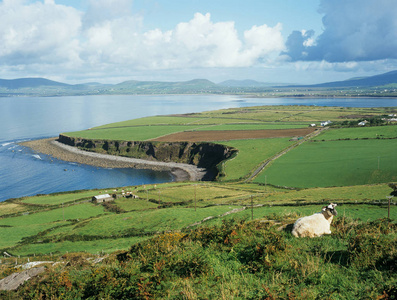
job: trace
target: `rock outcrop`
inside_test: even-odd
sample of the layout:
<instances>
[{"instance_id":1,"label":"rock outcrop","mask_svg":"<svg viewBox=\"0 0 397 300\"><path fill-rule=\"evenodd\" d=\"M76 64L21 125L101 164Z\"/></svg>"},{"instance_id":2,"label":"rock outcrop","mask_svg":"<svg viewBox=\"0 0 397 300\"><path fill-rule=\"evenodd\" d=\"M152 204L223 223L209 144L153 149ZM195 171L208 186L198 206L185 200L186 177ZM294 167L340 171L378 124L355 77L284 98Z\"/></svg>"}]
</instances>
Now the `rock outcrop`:
<instances>
[{"instance_id":1,"label":"rock outcrop","mask_svg":"<svg viewBox=\"0 0 397 300\"><path fill-rule=\"evenodd\" d=\"M21 272L17 272L12 274L1 280L0 281L0 290L15 290L26 281L36 276L45 271L45 266L40 266L42 267L37 267L26 270Z\"/></svg>"},{"instance_id":2,"label":"rock outcrop","mask_svg":"<svg viewBox=\"0 0 397 300\"><path fill-rule=\"evenodd\" d=\"M143 141L128 141L106 140L94 140L82 138L71 137L61 134L57 140L64 144L76 147L80 149L93 152L137 158L155 161L184 163L194 165L200 168L205 168L209 171L206 180L211 180L219 175L218 164L232 156L237 150L233 148L213 143L205 142L196 143L194 142L165 142Z\"/></svg>"}]
</instances>

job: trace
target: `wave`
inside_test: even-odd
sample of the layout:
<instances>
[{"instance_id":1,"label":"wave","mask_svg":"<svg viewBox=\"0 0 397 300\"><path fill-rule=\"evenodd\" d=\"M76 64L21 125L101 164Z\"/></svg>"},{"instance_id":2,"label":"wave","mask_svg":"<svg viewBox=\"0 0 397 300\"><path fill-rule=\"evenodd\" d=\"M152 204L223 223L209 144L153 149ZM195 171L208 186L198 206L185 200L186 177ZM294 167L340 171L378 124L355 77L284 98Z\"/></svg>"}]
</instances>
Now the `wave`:
<instances>
[{"instance_id":1,"label":"wave","mask_svg":"<svg viewBox=\"0 0 397 300\"><path fill-rule=\"evenodd\" d=\"M35 154L33 155L32 156L38 159L42 160L43 159L39 156L41 155Z\"/></svg>"},{"instance_id":2,"label":"wave","mask_svg":"<svg viewBox=\"0 0 397 300\"><path fill-rule=\"evenodd\" d=\"M1 146L5 147L6 146L12 144L14 144L14 142L9 142L1 144Z\"/></svg>"}]
</instances>

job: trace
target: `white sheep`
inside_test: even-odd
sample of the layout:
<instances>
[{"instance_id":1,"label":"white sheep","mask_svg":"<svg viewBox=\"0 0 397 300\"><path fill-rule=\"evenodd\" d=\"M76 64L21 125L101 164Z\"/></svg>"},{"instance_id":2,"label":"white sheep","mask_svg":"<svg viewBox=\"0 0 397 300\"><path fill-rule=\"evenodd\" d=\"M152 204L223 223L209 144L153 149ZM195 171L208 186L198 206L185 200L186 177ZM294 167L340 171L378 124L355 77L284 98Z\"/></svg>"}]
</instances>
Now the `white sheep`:
<instances>
[{"instance_id":1,"label":"white sheep","mask_svg":"<svg viewBox=\"0 0 397 300\"><path fill-rule=\"evenodd\" d=\"M337 211L335 210L336 204L331 203L330 205L323 207L321 213L316 213L310 216L303 217L299 219L295 222L292 230L292 234L296 237L316 237L321 236L324 234L331 234L330 225L332 221L333 217L337 215Z\"/></svg>"}]
</instances>

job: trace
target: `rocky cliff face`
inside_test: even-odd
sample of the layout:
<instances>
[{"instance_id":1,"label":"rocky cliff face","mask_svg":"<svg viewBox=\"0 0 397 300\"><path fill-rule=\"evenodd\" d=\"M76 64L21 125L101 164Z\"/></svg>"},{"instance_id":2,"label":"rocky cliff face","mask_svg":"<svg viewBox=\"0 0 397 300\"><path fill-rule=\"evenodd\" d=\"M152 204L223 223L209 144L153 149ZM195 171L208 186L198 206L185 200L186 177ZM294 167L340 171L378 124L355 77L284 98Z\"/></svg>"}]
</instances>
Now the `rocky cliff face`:
<instances>
[{"instance_id":1,"label":"rocky cliff face","mask_svg":"<svg viewBox=\"0 0 397 300\"><path fill-rule=\"evenodd\" d=\"M217 176L219 172L217 167L220 162L231 157L237 150L233 148L217 144L205 142L196 143L192 142L160 142L136 141L95 140L65 136L61 134L59 137L59 142L85 150L115 155L167 162L175 162L192 164L202 168L209 169L212 178Z\"/></svg>"}]
</instances>

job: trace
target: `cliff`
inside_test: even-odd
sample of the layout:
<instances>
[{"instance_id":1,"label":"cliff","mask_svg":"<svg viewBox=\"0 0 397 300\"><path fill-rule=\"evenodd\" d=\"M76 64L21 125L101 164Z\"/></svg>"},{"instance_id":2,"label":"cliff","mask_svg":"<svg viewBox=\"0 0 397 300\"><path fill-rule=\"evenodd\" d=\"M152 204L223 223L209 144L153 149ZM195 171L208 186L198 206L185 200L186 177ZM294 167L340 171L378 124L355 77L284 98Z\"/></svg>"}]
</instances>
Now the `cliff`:
<instances>
[{"instance_id":1,"label":"cliff","mask_svg":"<svg viewBox=\"0 0 397 300\"><path fill-rule=\"evenodd\" d=\"M170 162L185 163L194 165L200 168L204 168L208 170L205 180L212 180L218 176L222 176L218 167L221 162L229 158L238 151L237 149L218 144L206 142L195 143L193 142L163 142L141 141L127 141L105 140L94 140L82 138L72 137L60 134L58 141L64 144L76 147L83 150L120 156L144 159L152 161Z\"/></svg>"}]
</instances>

